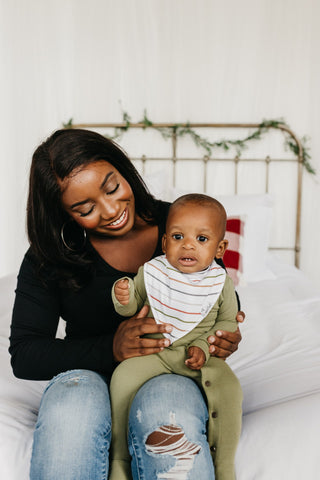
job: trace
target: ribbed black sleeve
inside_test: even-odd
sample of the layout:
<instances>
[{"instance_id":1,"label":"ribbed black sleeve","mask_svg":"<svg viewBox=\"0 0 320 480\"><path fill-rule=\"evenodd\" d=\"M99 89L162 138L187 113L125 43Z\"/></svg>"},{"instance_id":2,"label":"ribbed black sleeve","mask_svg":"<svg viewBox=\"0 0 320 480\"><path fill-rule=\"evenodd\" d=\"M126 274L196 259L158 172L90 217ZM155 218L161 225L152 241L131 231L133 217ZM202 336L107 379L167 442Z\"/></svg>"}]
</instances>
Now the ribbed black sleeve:
<instances>
[{"instance_id":1,"label":"ribbed black sleeve","mask_svg":"<svg viewBox=\"0 0 320 480\"><path fill-rule=\"evenodd\" d=\"M37 380L46 380L63 371L77 368L88 369L104 373L108 376L112 373L114 366L112 348L113 334L118 324L118 320L110 310L109 315L113 319L108 321L108 301L105 309L97 311L94 307L90 308L96 299L89 294L91 289L70 296L69 292L61 291L53 284L44 285L38 276L28 254L22 263L18 278L15 302L13 312L11 329L10 346L11 361L14 374L19 378ZM57 328L60 316L64 316L65 311L66 321L70 321L73 326L69 335L64 340L55 338ZM76 302L81 300L81 295L85 307L80 315ZM75 302L75 315L70 314L73 302ZM96 315L95 321L91 323L89 318ZM107 281L105 294L107 298ZM90 327L90 322L94 328Z\"/></svg>"}]
</instances>

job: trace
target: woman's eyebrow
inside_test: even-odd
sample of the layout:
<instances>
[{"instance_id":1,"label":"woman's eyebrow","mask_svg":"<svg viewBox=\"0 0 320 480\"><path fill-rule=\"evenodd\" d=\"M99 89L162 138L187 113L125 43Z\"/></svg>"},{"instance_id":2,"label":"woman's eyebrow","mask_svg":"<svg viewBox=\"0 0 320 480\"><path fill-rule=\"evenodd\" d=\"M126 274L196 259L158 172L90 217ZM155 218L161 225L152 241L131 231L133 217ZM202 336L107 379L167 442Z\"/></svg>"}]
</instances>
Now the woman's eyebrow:
<instances>
[{"instance_id":1,"label":"woman's eyebrow","mask_svg":"<svg viewBox=\"0 0 320 480\"><path fill-rule=\"evenodd\" d=\"M111 176L115 173L112 171L108 173L105 177L103 181L100 186L101 191L102 190L107 182L110 176Z\"/></svg>"},{"instance_id":2,"label":"woman's eyebrow","mask_svg":"<svg viewBox=\"0 0 320 480\"><path fill-rule=\"evenodd\" d=\"M78 206L85 204L90 201L88 200L90 199L85 199L87 200L80 201L73 204L72 204L70 208L73 209Z\"/></svg>"},{"instance_id":3,"label":"woman's eyebrow","mask_svg":"<svg viewBox=\"0 0 320 480\"><path fill-rule=\"evenodd\" d=\"M111 171L113 172L109 172L105 177L99 188L102 190L110 177L115 172ZM85 200L77 202L73 204L72 204L70 208L72 209L78 206L88 203L90 201L89 199L85 199Z\"/></svg>"}]
</instances>

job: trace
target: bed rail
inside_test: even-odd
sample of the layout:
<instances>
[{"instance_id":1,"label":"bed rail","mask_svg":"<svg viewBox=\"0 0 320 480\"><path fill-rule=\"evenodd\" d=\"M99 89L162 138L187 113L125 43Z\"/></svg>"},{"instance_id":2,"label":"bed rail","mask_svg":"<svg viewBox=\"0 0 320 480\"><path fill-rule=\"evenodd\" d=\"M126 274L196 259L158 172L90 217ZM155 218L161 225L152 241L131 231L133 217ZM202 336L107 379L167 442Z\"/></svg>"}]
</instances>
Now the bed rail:
<instances>
[{"instance_id":1,"label":"bed rail","mask_svg":"<svg viewBox=\"0 0 320 480\"><path fill-rule=\"evenodd\" d=\"M303 158L303 150L301 142L295 133L285 125L280 124L267 126L268 130L276 129L289 136L296 146L297 153L294 157L276 158L268 155L252 158L235 155L229 158L207 155L193 157L179 156L177 153L177 147L180 139L176 132L177 128L177 124L171 123L152 123L151 127L155 129L165 129L171 132L171 151L170 155L165 157L142 155L138 157L131 157L134 162L138 160L142 162L142 174L144 173L146 163L153 160L168 161L172 162L172 182L174 187L176 184L176 167L178 162L183 161L201 161L203 168L203 192L207 192L207 169L210 162L218 161L221 162L232 162L234 165L234 194L238 193L239 166L240 162L252 162L265 163L265 192L268 193L270 184L270 164L278 162L291 162L295 164L297 170L296 193L295 220L295 232L294 245L284 246L270 246L270 250L287 251L294 251L294 263L298 268L300 264L301 210L302 188ZM225 130L236 129L257 129L261 125L257 123L190 123L186 124L179 124L178 127L187 127L193 129ZM105 130L116 129L126 131L128 125L124 123L80 123L68 125L68 128L80 128L100 131ZM130 129L135 129L146 130L146 123L130 123Z\"/></svg>"}]
</instances>

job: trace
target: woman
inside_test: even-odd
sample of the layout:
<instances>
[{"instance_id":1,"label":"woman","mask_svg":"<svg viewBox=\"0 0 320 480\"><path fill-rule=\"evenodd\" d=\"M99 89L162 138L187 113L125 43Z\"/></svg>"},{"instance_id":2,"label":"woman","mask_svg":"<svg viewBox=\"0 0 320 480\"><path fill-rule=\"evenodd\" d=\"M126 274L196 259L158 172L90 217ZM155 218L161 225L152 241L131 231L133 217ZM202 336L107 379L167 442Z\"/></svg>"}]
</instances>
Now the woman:
<instances>
[{"instance_id":1,"label":"woman","mask_svg":"<svg viewBox=\"0 0 320 480\"><path fill-rule=\"evenodd\" d=\"M27 224L30 247L23 260L19 274L11 329L10 350L14 374L19 378L50 381L42 397L34 438L30 475L31 480L40 479L106 479L108 475L108 454L111 437L111 421L108 384L116 364L128 358L159 352L168 345L168 340L144 338L144 334L170 332L170 325L156 325L145 307L133 318L123 321L114 311L111 299L111 285L124 274L133 276L144 262L161 253L161 241L169 205L152 197L128 158L117 145L96 133L83 130L59 130L35 150L31 166L27 216ZM155 477L157 472L167 472L176 462L174 455L152 455L145 450L144 440L156 427L171 426L174 417L188 443L198 445L196 461L192 465L192 479L201 473L201 479L212 478L212 464L205 434L205 426L208 414L200 391L190 380L178 376L164 375L155 383L151 380L140 389L132 405L129 426L129 447L133 458L132 467L133 478L148 479ZM220 338L210 338L212 354L225 358L236 349L241 337L239 331L235 334L223 332ZM59 317L66 321L66 336L64 340L55 338ZM163 432L171 446L172 436ZM240 311L239 320L244 318Z\"/></svg>"}]
</instances>

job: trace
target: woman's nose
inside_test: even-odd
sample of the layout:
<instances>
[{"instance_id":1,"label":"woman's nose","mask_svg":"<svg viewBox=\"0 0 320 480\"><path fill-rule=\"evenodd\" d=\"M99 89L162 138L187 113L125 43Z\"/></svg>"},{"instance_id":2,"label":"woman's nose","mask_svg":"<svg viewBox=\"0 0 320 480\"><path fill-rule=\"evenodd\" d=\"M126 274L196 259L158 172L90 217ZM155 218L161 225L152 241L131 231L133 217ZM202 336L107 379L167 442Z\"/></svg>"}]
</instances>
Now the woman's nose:
<instances>
[{"instance_id":1,"label":"woman's nose","mask_svg":"<svg viewBox=\"0 0 320 480\"><path fill-rule=\"evenodd\" d=\"M114 201L110 199L105 199L102 204L101 206L100 215L102 219L106 221L111 222L117 218L120 214L121 213L119 207L118 202Z\"/></svg>"}]
</instances>

